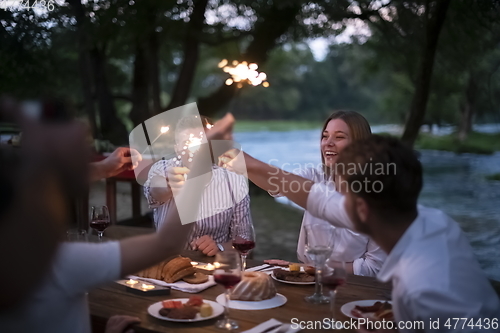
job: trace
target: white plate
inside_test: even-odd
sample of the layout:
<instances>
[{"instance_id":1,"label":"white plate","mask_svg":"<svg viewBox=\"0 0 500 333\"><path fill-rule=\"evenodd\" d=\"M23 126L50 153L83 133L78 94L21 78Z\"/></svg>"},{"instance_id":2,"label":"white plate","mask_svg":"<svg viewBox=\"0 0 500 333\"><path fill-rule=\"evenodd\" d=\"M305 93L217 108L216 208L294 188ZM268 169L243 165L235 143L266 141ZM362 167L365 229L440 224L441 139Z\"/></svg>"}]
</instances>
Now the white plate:
<instances>
[{"instance_id":1,"label":"white plate","mask_svg":"<svg viewBox=\"0 0 500 333\"><path fill-rule=\"evenodd\" d=\"M276 281L288 284L301 285L314 285L315 283L315 281L309 282L295 282L282 280L277 278L274 274L274 272L273 272L269 275ZM301 266L300 269L301 272L305 272L304 267ZM284 270L289 271L289 268L281 268Z\"/></svg>"},{"instance_id":2,"label":"white plate","mask_svg":"<svg viewBox=\"0 0 500 333\"><path fill-rule=\"evenodd\" d=\"M153 304L148 307L148 313L152 316L159 319L168 321L179 322L195 322L207 320L214 318L220 315L224 312L224 307L217 303L213 301L207 300L202 301L211 305L213 312L211 316L205 317L201 317L198 312L194 319L175 319L162 316L159 314L159 310L163 307L162 302L158 302ZM176 299L167 299L173 301L181 301L184 305L189 299L187 298L180 298Z\"/></svg>"},{"instance_id":3,"label":"white plate","mask_svg":"<svg viewBox=\"0 0 500 333\"><path fill-rule=\"evenodd\" d=\"M287 298L284 295L277 293L276 296L270 299L261 301L248 301L230 300L229 305L230 309L249 310L258 310L275 308L283 305L287 302ZM221 294L215 299L218 303L225 306L226 302L225 298L225 294Z\"/></svg>"},{"instance_id":4,"label":"white plate","mask_svg":"<svg viewBox=\"0 0 500 333\"><path fill-rule=\"evenodd\" d=\"M352 315L351 311L356 307L354 306L369 306L373 305L378 301L383 303L386 302L385 300L358 300L360 301L355 301L344 304L341 308L341 312L345 315L351 318L358 319L358 318L353 315ZM372 318L371 317L374 313L367 312L366 314L368 318ZM387 301L389 304L393 304L389 301Z\"/></svg>"}]
</instances>

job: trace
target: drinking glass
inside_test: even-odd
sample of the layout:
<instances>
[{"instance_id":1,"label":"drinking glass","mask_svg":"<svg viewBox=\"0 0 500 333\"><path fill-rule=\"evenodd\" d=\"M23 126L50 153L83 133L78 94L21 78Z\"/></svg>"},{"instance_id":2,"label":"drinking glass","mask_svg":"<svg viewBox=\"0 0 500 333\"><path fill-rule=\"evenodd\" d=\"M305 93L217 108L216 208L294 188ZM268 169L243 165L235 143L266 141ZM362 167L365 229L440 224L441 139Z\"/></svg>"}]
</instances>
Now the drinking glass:
<instances>
[{"instance_id":1,"label":"drinking glass","mask_svg":"<svg viewBox=\"0 0 500 333\"><path fill-rule=\"evenodd\" d=\"M345 262L341 261L337 261L333 260L336 256L332 256L331 258L327 260L321 273L321 284L330 290L330 305L331 317L332 321L335 321L335 303L337 291L337 288L342 285L346 282L347 275L345 266Z\"/></svg>"},{"instance_id":2,"label":"drinking glass","mask_svg":"<svg viewBox=\"0 0 500 333\"><path fill-rule=\"evenodd\" d=\"M246 268L246 260L247 256L255 246L255 233L254 228L252 222L248 223L242 223L235 225L234 229L233 234L232 246L240 253L243 272Z\"/></svg>"},{"instance_id":3,"label":"drinking glass","mask_svg":"<svg viewBox=\"0 0 500 333\"><path fill-rule=\"evenodd\" d=\"M322 291L322 287L320 283L320 278L323 267L326 261L331 255L333 246L334 232L335 228L331 225L325 222L326 223L314 223L305 225L306 234L305 241L305 252L308 258L311 259L314 264L316 271L315 293L312 295L305 297L305 300L310 303L317 304L322 304L329 303L330 298L324 295Z\"/></svg>"},{"instance_id":4,"label":"drinking glass","mask_svg":"<svg viewBox=\"0 0 500 333\"><path fill-rule=\"evenodd\" d=\"M102 241L102 236L105 229L111 224L110 219L109 211L107 206L100 206L96 207L92 206L90 216L90 227L97 231L99 241Z\"/></svg>"},{"instance_id":5,"label":"drinking glass","mask_svg":"<svg viewBox=\"0 0 500 333\"><path fill-rule=\"evenodd\" d=\"M223 329L230 331L239 328L238 322L229 318L229 312L230 292L232 288L240 282L242 273L241 268L241 262L239 254L235 251L230 250L217 253L214 262L215 269L213 274L215 282L222 285L225 289L225 299L226 301L224 318L216 322L215 327Z\"/></svg>"}]
</instances>

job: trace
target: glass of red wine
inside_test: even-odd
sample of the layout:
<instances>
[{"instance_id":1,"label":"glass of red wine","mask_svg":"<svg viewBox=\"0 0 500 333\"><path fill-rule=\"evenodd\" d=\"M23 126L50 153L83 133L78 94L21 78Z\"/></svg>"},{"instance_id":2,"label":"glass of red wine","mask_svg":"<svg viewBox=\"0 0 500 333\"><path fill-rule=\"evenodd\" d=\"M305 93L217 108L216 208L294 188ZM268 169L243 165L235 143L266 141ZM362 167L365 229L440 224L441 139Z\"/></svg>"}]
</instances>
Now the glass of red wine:
<instances>
[{"instance_id":1,"label":"glass of red wine","mask_svg":"<svg viewBox=\"0 0 500 333\"><path fill-rule=\"evenodd\" d=\"M110 218L109 211L107 206L101 206L95 207L91 207L90 220L90 227L98 232L98 237L99 241L102 241L103 232L111 223Z\"/></svg>"},{"instance_id":2,"label":"glass of red wine","mask_svg":"<svg viewBox=\"0 0 500 333\"><path fill-rule=\"evenodd\" d=\"M215 282L222 285L225 289L225 298L226 302L224 318L216 322L215 326L218 328L230 331L238 328L239 326L238 322L229 318L229 311L230 293L231 289L241 281L241 262L239 254L235 251L229 250L230 251L218 252L216 255L214 263L215 269L213 274Z\"/></svg>"},{"instance_id":3,"label":"glass of red wine","mask_svg":"<svg viewBox=\"0 0 500 333\"><path fill-rule=\"evenodd\" d=\"M244 223L238 224L234 227L232 245L240 254L241 258L243 272L246 268L246 259L248 255L255 246L255 233L253 225L250 221L249 223Z\"/></svg>"},{"instance_id":4,"label":"glass of red wine","mask_svg":"<svg viewBox=\"0 0 500 333\"><path fill-rule=\"evenodd\" d=\"M323 286L324 287L330 290L330 303L331 319L335 322L335 303L337 291L338 287L343 285L346 281L347 275L345 266L345 262L341 261L335 261L332 256L326 263L321 273L320 279Z\"/></svg>"}]
</instances>

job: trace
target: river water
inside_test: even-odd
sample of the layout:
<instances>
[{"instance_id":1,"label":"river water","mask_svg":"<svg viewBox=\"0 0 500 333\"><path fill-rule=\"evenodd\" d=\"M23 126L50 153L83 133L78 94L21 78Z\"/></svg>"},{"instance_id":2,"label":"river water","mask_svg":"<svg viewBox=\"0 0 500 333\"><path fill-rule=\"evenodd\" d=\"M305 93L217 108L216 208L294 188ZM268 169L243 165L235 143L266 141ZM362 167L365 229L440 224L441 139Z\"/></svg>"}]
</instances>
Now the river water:
<instances>
[{"instance_id":1,"label":"river water","mask_svg":"<svg viewBox=\"0 0 500 333\"><path fill-rule=\"evenodd\" d=\"M500 181L485 180L485 175L500 172L500 151L490 156L470 154L455 155L455 153L438 151L422 150L420 159L424 167L424 185L420 198L420 203L426 206L438 208L450 215L459 223L468 237L481 265L489 277L500 281ZM319 129L282 132L271 132L267 131L236 133L235 138L242 146L246 152L259 159L289 171L311 163L316 165L320 162L319 137ZM485 132L500 132L500 125L483 125L474 129ZM388 132L397 130L395 126L385 125L372 127L374 132ZM444 134L450 131L446 128L442 128L439 133ZM281 199L280 202L287 203L287 199Z\"/></svg>"}]
</instances>

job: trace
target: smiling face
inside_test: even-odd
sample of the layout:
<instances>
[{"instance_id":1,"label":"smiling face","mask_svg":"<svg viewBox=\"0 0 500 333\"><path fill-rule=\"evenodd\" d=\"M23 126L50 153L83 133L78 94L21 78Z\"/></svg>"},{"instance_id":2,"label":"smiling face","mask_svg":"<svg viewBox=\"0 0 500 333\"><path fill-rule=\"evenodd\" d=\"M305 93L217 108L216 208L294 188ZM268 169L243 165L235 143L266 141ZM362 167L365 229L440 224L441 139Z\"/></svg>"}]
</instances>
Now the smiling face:
<instances>
[{"instance_id":1,"label":"smiling face","mask_svg":"<svg viewBox=\"0 0 500 333\"><path fill-rule=\"evenodd\" d=\"M351 142L351 135L350 130L347 124L341 119L333 119L328 122L322 134L321 143L321 152L323 157L324 165L330 168L333 168L338 158L338 154Z\"/></svg>"}]
</instances>

